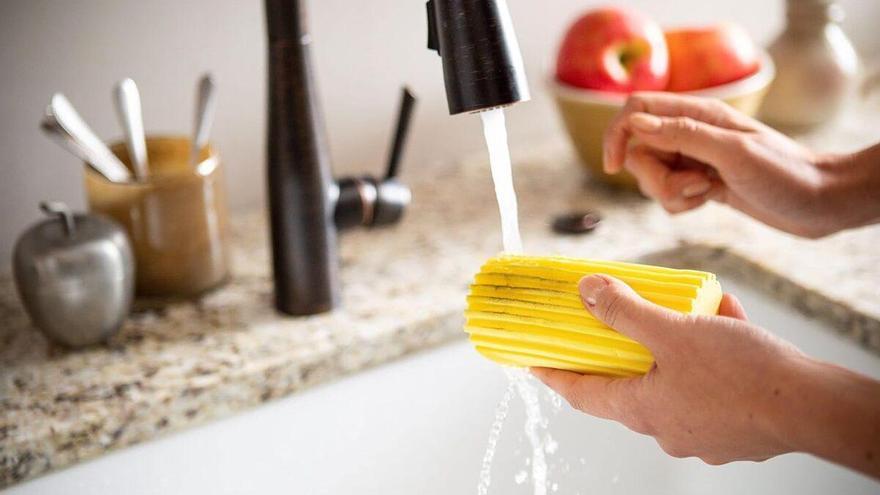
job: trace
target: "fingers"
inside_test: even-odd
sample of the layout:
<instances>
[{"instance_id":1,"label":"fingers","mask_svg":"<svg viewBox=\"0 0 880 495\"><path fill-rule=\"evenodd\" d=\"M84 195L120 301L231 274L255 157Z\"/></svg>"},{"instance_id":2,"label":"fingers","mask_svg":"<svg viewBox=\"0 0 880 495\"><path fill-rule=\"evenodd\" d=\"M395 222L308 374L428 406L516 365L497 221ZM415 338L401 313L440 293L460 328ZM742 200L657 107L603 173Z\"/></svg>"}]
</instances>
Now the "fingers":
<instances>
[{"instance_id":1,"label":"fingers","mask_svg":"<svg viewBox=\"0 0 880 495\"><path fill-rule=\"evenodd\" d=\"M626 409L635 396L631 391L635 379L618 379L589 375L582 375L574 372L545 368L531 368L530 372L546 385L561 395L574 408L591 415L608 419L618 419L619 411Z\"/></svg>"},{"instance_id":2,"label":"fingers","mask_svg":"<svg viewBox=\"0 0 880 495\"><path fill-rule=\"evenodd\" d=\"M645 145L663 151L680 153L710 165L722 172L725 165L729 160L725 159L740 153L740 133L719 127L688 117L661 117L646 113L637 112L628 115L628 126L633 136Z\"/></svg>"},{"instance_id":3,"label":"fingers","mask_svg":"<svg viewBox=\"0 0 880 495\"><path fill-rule=\"evenodd\" d=\"M662 158L661 154L641 145L633 148L628 153L625 168L636 177L641 191L647 196L657 200L669 213L678 213L699 207L707 201L713 188L720 187L720 183L709 175L706 169L674 169Z\"/></svg>"},{"instance_id":4,"label":"fingers","mask_svg":"<svg viewBox=\"0 0 880 495\"><path fill-rule=\"evenodd\" d=\"M733 294L725 293L722 297L718 312L718 315L725 316L745 321L749 320L748 319L745 309L740 302Z\"/></svg>"},{"instance_id":5,"label":"fingers","mask_svg":"<svg viewBox=\"0 0 880 495\"><path fill-rule=\"evenodd\" d=\"M582 278L579 283L579 291L584 305L593 316L619 332L641 343L653 351L667 347L668 341L671 337L670 331L675 324L682 321L683 315L649 302L637 294L627 285L618 279L605 275L596 274ZM655 352L655 357L659 358Z\"/></svg>"},{"instance_id":6,"label":"fingers","mask_svg":"<svg viewBox=\"0 0 880 495\"><path fill-rule=\"evenodd\" d=\"M735 130L752 130L756 125L753 120L737 112L722 102L712 99L666 93L638 92L629 97L624 107L607 127L604 138L604 168L607 173L617 173L623 169L628 141L633 134L629 120L631 114L638 113L647 113L659 116L672 117L685 117L721 128Z\"/></svg>"}]
</instances>

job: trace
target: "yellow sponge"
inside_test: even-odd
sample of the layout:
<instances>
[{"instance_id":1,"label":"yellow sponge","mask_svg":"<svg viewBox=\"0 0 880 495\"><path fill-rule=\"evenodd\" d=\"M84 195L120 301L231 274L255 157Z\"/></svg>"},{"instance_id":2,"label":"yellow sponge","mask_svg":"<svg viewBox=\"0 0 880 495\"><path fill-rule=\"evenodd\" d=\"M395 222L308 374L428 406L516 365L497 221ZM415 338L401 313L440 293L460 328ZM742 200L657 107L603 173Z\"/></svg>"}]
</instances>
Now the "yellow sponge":
<instances>
[{"instance_id":1,"label":"yellow sponge","mask_svg":"<svg viewBox=\"0 0 880 495\"><path fill-rule=\"evenodd\" d=\"M597 273L610 275L625 282L647 300L676 311L695 314L716 314L723 292L714 274L700 271L675 269L629 263L558 257L499 255L484 264L471 285L467 300L465 330L479 353L500 364L522 367L547 367L608 376L631 376L646 373L653 364L653 357L644 346L617 332L592 316L582 305L576 284L583 276Z\"/></svg>"}]
</instances>

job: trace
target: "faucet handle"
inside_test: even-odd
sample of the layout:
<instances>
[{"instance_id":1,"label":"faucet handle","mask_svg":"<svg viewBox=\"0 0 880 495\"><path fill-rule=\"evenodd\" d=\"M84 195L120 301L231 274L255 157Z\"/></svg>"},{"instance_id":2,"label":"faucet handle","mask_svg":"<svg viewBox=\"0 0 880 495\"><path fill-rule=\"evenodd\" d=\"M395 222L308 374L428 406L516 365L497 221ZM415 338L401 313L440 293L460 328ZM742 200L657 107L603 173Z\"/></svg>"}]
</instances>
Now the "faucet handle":
<instances>
[{"instance_id":1,"label":"faucet handle","mask_svg":"<svg viewBox=\"0 0 880 495\"><path fill-rule=\"evenodd\" d=\"M340 230L359 225L370 227L393 224L400 220L406 207L411 202L411 191L407 186L396 179L416 100L415 96L407 87L403 86L395 133L393 137L386 170L384 177L380 179L367 176L342 178L337 181L331 197L335 197L334 217L336 225Z\"/></svg>"},{"instance_id":2,"label":"faucet handle","mask_svg":"<svg viewBox=\"0 0 880 495\"><path fill-rule=\"evenodd\" d=\"M411 122L413 110L416 102L416 98L409 88L404 86L401 91L401 97L395 134L392 141L392 145L390 150L385 178L386 179L396 178L403 149Z\"/></svg>"}]
</instances>

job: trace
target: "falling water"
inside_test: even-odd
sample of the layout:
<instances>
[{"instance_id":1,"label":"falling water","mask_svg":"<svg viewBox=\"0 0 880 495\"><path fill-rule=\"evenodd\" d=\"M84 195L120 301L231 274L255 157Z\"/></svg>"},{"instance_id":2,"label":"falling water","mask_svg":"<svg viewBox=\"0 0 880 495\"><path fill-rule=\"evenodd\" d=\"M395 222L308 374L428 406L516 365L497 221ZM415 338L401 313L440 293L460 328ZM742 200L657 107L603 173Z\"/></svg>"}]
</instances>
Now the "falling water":
<instances>
[{"instance_id":1,"label":"falling water","mask_svg":"<svg viewBox=\"0 0 880 495\"><path fill-rule=\"evenodd\" d=\"M502 398L495 411L495 418L491 426L486 450L483 457L478 486L478 495L487 495L489 487L491 483L491 468L497 445L509 408L510 403L514 390L514 385L512 381L509 381L508 386Z\"/></svg>"},{"instance_id":2,"label":"falling water","mask_svg":"<svg viewBox=\"0 0 880 495\"><path fill-rule=\"evenodd\" d=\"M536 382L527 371L522 369L506 368L505 373L508 379L508 387L495 412L495 418L491 427L486 451L483 457L477 495L487 495L491 481L491 467L504 421L509 410L511 399L515 391L523 402L526 418L524 432L531 448L531 457L526 460L531 468L531 479L535 495L546 495L548 488L548 466L546 455L555 452L557 445L547 432L549 421L542 411ZM486 143L488 149L492 176L501 219L503 250L508 253L519 253L523 251L519 228L517 200L513 184L512 170L503 110L499 108L482 112L481 116ZM529 473L521 472L516 475L515 480L518 484L524 482ZM554 492L558 486L554 484L550 486ZM558 409L553 399L554 408Z\"/></svg>"},{"instance_id":3,"label":"falling water","mask_svg":"<svg viewBox=\"0 0 880 495\"><path fill-rule=\"evenodd\" d=\"M503 109L497 108L480 113L485 139L489 154L491 171L495 187L495 191L500 212L502 231L503 248L505 252L514 253L521 253L523 249L519 230L517 201L512 178L512 170Z\"/></svg>"}]
</instances>

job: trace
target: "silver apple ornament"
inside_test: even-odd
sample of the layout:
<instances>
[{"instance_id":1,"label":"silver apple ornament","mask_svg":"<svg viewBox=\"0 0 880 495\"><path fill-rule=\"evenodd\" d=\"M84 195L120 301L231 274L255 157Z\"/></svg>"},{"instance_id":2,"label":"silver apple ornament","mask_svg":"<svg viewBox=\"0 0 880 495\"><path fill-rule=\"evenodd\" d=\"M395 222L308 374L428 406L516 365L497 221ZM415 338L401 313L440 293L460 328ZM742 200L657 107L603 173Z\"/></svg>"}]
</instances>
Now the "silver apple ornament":
<instances>
[{"instance_id":1,"label":"silver apple ornament","mask_svg":"<svg viewBox=\"0 0 880 495\"><path fill-rule=\"evenodd\" d=\"M26 230L16 243L13 256L14 274L19 295L33 323L53 341L72 347L86 346L106 340L118 330L129 313L134 292L134 269L132 249L123 229L113 221L101 216L85 214L74 214L65 204L58 202L44 202L39 206L49 217Z\"/></svg>"}]
</instances>

